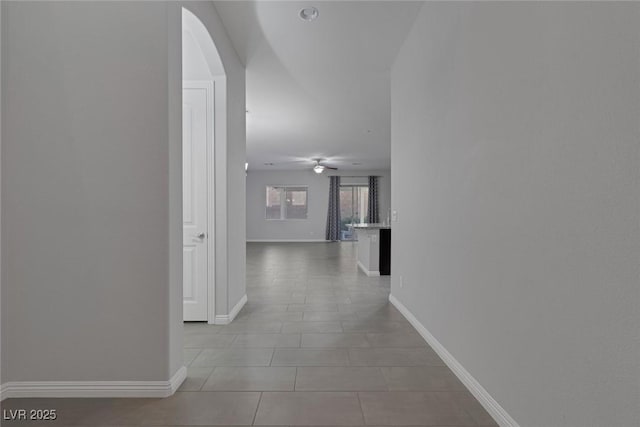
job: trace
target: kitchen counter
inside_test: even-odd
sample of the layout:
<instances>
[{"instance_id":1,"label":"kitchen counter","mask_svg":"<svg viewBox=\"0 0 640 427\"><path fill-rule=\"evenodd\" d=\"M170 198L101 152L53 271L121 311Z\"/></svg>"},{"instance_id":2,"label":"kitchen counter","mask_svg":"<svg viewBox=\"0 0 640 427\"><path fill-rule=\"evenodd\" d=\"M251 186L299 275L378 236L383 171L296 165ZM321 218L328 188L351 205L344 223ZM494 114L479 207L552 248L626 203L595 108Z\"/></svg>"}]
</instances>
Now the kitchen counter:
<instances>
[{"instance_id":1,"label":"kitchen counter","mask_svg":"<svg viewBox=\"0 0 640 427\"><path fill-rule=\"evenodd\" d=\"M370 224L353 224L352 227L356 232L358 241L357 252L357 266L368 276L390 275L391 226L380 223L372 223Z\"/></svg>"},{"instance_id":2,"label":"kitchen counter","mask_svg":"<svg viewBox=\"0 0 640 427\"><path fill-rule=\"evenodd\" d=\"M390 229L391 227L392 226L381 223L361 223L363 224L358 224L348 225L356 229Z\"/></svg>"}]
</instances>

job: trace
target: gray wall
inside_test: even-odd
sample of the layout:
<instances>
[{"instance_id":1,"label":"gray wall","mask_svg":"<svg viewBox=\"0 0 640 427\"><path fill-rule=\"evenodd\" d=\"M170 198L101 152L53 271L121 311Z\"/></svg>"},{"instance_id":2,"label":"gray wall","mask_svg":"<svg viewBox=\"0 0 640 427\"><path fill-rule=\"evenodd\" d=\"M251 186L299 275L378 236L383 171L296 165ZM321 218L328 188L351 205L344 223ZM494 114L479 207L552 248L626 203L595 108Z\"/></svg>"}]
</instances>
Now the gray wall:
<instances>
[{"instance_id":1,"label":"gray wall","mask_svg":"<svg viewBox=\"0 0 640 427\"><path fill-rule=\"evenodd\" d=\"M390 204L391 185L389 170L365 171L332 171L328 173L317 174L310 170L274 171L249 171L247 175L247 214L247 240L324 240L325 236L329 183L328 175L348 175L359 176L376 175L380 176L379 183L381 220L385 220ZM308 220L265 220L265 190L267 185L308 185ZM345 177L341 182L346 183L354 179Z\"/></svg>"},{"instance_id":2,"label":"gray wall","mask_svg":"<svg viewBox=\"0 0 640 427\"><path fill-rule=\"evenodd\" d=\"M2 158L2 381L67 381L166 380L182 365L181 111L180 10L176 3L150 2L83 2L3 3L3 99ZM224 61L229 60L227 96L229 111L225 122L219 124L229 136L216 147L216 183L217 201L216 234L222 236L217 257L222 312L238 292L244 294L244 187L244 143L244 72L210 2L189 6L209 28ZM227 198L226 185L236 186L243 199ZM227 220L227 210L236 211L236 217Z\"/></svg>"},{"instance_id":3,"label":"gray wall","mask_svg":"<svg viewBox=\"0 0 640 427\"><path fill-rule=\"evenodd\" d=\"M397 59L392 72L392 202L400 217L394 227L392 292L509 413L522 426L637 426L640 415L639 315L640 197L638 115L640 108L640 4L582 3L455 4L425 3ZM404 277L404 288L399 288L399 275Z\"/></svg>"}]
</instances>

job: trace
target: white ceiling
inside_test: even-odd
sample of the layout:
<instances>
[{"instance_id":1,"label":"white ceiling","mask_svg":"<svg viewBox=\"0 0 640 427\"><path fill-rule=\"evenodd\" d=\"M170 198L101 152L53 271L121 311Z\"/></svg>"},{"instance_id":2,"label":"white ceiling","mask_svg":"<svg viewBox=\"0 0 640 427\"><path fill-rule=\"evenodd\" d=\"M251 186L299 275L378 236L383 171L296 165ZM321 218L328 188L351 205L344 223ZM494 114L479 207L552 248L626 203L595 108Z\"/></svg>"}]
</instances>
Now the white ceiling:
<instances>
[{"instance_id":1,"label":"white ceiling","mask_svg":"<svg viewBox=\"0 0 640 427\"><path fill-rule=\"evenodd\" d=\"M327 159L326 164L345 169L374 169L390 167L390 68L421 6L421 2L375 1L324 1L310 2L288 1L218 1L215 6L238 54L246 66L247 92L247 157L250 169L309 169L312 164L306 160L319 157ZM319 11L319 17L311 22L304 21L297 16L301 8L315 6Z\"/></svg>"}]
</instances>

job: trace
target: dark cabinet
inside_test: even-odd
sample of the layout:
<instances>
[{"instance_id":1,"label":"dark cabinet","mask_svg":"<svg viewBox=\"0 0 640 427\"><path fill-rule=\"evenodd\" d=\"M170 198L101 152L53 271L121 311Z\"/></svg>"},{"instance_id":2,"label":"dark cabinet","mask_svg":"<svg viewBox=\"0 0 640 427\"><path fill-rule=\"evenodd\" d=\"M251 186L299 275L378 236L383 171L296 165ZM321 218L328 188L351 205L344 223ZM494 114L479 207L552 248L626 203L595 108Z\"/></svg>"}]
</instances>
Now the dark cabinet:
<instances>
[{"instance_id":1,"label":"dark cabinet","mask_svg":"<svg viewBox=\"0 0 640 427\"><path fill-rule=\"evenodd\" d=\"M382 228L384 229L380 229L380 236L379 269L380 275L390 275L391 265L391 229L386 229Z\"/></svg>"}]
</instances>

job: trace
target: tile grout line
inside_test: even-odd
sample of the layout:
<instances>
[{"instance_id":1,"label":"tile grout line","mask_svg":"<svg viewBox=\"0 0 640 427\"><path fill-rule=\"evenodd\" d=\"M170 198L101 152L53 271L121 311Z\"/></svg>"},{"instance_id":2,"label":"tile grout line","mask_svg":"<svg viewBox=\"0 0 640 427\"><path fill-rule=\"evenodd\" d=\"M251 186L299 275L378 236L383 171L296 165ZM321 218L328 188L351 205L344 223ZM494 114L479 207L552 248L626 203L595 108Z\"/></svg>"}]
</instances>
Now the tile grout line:
<instances>
[{"instance_id":1,"label":"tile grout line","mask_svg":"<svg viewBox=\"0 0 640 427\"><path fill-rule=\"evenodd\" d=\"M204 391L203 388L209 380L213 374L216 368L218 367L213 367L210 372L209 374L198 390L199 391Z\"/></svg>"},{"instance_id":2,"label":"tile grout line","mask_svg":"<svg viewBox=\"0 0 640 427\"><path fill-rule=\"evenodd\" d=\"M387 380L387 376L384 374L383 367L377 367L383 380L385 384L386 390L386 392L390 392L389 381Z\"/></svg>"},{"instance_id":3,"label":"tile grout line","mask_svg":"<svg viewBox=\"0 0 640 427\"><path fill-rule=\"evenodd\" d=\"M361 412L362 417L363 425L366 425L366 421L363 408L360 396L360 392L356 392L356 394Z\"/></svg>"},{"instance_id":4,"label":"tile grout line","mask_svg":"<svg viewBox=\"0 0 640 427\"><path fill-rule=\"evenodd\" d=\"M233 345L237 339L239 335L237 334L235 334L233 338L230 343L229 342L228 348L232 348Z\"/></svg>"},{"instance_id":5,"label":"tile grout line","mask_svg":"<svg viewBox=\"0 0 640 427\"><path fill-rule=\"evenodd\" d=\"M296 365L295 370L294 386L293 391L295 392L297 389L297 380L298 368Z\"/></svg>"},{"instance_id":6,"label":"tile grout line","mask_svg":"<svg viewBox=\"0 0 640 427\"><path fill-rule=\"evenodd\" d=\"M274 366L272 365L275 353L276 347L273 347L272 349L272 353L270 361L268 365L266 365L270 367Z\"/></svg>"},{"instance_id":7,"label":"tile grout line","mask_svg":"<svg viewBox=\"0 0 640 427\"><path fill-rule=\"evenodd\" d=\"M264 392L260 392L259 399L253 417L251 424L251 425L255 425L255 423L257 415L260 405L263 393Z\"/></svg>"}]
</instances>

